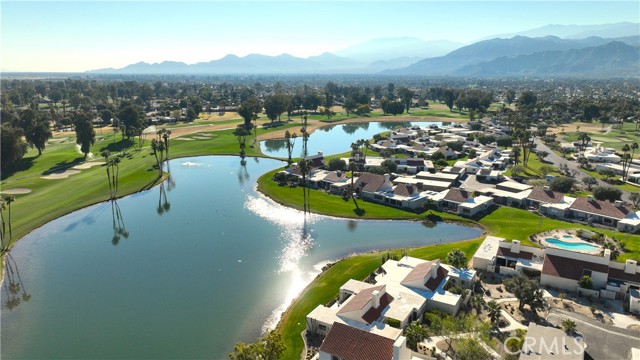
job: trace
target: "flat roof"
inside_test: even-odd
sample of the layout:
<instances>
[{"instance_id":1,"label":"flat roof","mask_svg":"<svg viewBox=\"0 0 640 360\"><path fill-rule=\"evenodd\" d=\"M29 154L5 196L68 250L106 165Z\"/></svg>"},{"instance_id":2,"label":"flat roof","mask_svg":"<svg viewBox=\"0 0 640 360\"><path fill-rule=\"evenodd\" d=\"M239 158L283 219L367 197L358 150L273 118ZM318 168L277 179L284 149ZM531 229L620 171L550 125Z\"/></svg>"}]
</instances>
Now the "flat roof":
<instances>
[{"instance_id":1,"label":"flat roof","mask_svg":"<svg viewBox=\"0 0 640 360\"><path fill-rule=\"evenodd\" d=\"M531 185L523 184L513 181L504 181L504 182L496 184L496 186L499 186L508 188L522 191L525 190L530 189L533 187Z\"/></svg>"},{"instance_id":2,"label":"flat roof","mask_svg":"<svg viewBox=\"0 0 640 360\"><path fill-rule=\"evenodd\" d=\"M421 171L415 175L416 178L423 179L443 179L453 181L457 180L459 176L458 174L450 173L436 172L438 173L432 173L425 171Z\"/></svg>"},{"instance_id":3,"label":"flat roof","mask_svg":"<svg viewBox=\"0 0 640 360\"><path fill-rule=\"evenodd\" d=\"M420 179L412 177L405 177L401 176L391 181L396 184L400 183L416 185L415 184L421 183L425 186L440 187L445 188L449 188L454 181L440 181L424 179Z\"/></svg>"},{"instance_id":4,"label":"flat roof","mask_svg":"<svg viewBox=\"0 0 640 360\"><path fill-rule=\"evenodd\" d=\"M474 258L482 259L487 260L493 260L497 253L499 246L501 240L506 240L506 239L493 236L487 236L477 250L473 257Z\"/></svg>"},{"instance_id":5,"label":"flat roof","mask_svg":"<svg viewBox=\"0 0 640 360\"><path fill-rule=\"evenodd\" d=\"M483 193L489 193L495 196L502 197L510 198L520 200L522 200L528 197L532 190L530 189L518 192L513 192L496 188L490 187L479 189L478 192Z\"/></svg>"}]
</instances>

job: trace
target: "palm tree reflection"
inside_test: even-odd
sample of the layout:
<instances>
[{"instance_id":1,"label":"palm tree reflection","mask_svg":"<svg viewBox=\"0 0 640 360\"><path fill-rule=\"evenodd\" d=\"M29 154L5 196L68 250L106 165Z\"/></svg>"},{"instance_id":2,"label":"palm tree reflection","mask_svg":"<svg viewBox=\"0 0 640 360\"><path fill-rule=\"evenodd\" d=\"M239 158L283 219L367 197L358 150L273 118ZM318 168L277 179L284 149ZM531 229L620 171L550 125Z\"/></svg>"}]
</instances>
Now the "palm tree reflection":
<instances>
[{"instance_id":1,"label":"palm tree reflection","mask_svg":"<svg viewBox=\"0 0 640 360\"><path fill-rule=\"evenodd\" d=\"M168 212L170 210L171 204L169 203L165 189L164 183L162 183L159 187L159 197L158 204L156 210L158 214L162 216L163 214ZM171 186L169 183L168 187L170 188Z\"/></svg>"},{"instance_id":2,"label":"palm tree reflection","mask_svg":"<svg viewBox=\"0 0 640 360\"><path fill-rule=\"evenodd\" d=\"M118 245L121 238L124 237L125 239L129 237L129 233L126 229L122 214L118 204L116 200L112 200L111 204L112 210L112 227L114 233L112 239L112 243L114 246Z\"/></svg>"},{"instance_id":3,"label":"palm tree reflection","mask_svg":"<svg viewBox=\"0 0 640 360\"><path fill-rule=\"evenodd\" d=\"M31 294L27 292L20 276L17 264L9 251L6 255L4 287L6 300L4 302L4 307L10 310L12 310L23 302L28 302L31 298Z\"/></svg>"}]
</instances>

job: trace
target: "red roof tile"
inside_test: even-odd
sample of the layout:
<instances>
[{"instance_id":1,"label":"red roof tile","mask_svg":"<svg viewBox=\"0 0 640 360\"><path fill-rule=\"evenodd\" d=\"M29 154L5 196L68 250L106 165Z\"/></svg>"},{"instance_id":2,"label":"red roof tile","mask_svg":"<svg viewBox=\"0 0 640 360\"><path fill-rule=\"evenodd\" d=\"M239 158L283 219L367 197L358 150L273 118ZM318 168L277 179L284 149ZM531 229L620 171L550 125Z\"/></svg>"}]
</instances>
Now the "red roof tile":
<instances>
[{"instance_id":1,"label":"red roof tile","mask_svg":"<svg viewBox=\"0 0 640 360\"><path fill-rule=\"evenodd\" d=\"M437 271L437 275L436 278L431 278L425 283L425 287L431 290L431 291L435 291L440 284L445 278L448 273L448 270L447 270L441 266L439 266Z\"/></svg>"},{"instance_id":2,"label":"red roof tile","mask_svg":"<svg viewBox=\"0 0 640 360\"><path fill-rule=\"evenodd\" d=\"M609 268L609 272L608 274L610 279L614 279L623 281L628 282L640 283L640 273L636 273L632 274L624 272L624 269L621 269Z\"/></svg>"},{"instance_id":3,"label":"red roof tile","mask_svg":"<svg viewBox=\"0 0 640 360\"><path fill-rule=\"evenodd\" d=\"M554 191L537 188L534 188L531 192L527 198L531 200L543 203L557 203L562 202L564 198L564 194L559 192L554 192Z\"/></svg>"},{"instance_id":4,"label":"red roof tile","mask_svg":"<svg viewBox=\"0 0 640 360\"><path fill-rule=\"evenodd\" d=\"M394 340L388 338L348 326L340 323L334 322L330 330L320 348L320 351L326 353L336 356L344 360L391 360L393 357L393 350Z\"/></svg>"},{"instance_id":5,"label":"red roof tile","mask_svg":"<svg viewBox=\"0 0 640 360\"><path fill-rule=\"evenodd\" d=\"M526 252L522 251L518 253L514 253L509 249L501 247L499 247L498 250L497 254L503 256L508 257L525 259L530 260L533 258L533 254L530 252Z\"/></svg>"},{"instance_id":6,"label":"red roof tile","mask_svg":"<svg viewBox=\"0 0 640 360\"><path fill-rule=\"evenodd\" d=\"M590 270L608 274L609 270L608 265L595 263L553 255L546 254L544 260L542 271L543 274L565 278L569 279L578 280L583 276L583 270Z\"/></svg>"},{"instance_id":7,"label":"red roof tile","mask_svg":"<svg viewBox=\"0 0 640 360\"><path fill-rule=\"evenodd\" d=\"M462 203L466 201L471 195L468 191L457 188L451 188L447 193L443 199L449 201L458 203Z\"/></svg>"},{"instance_id":8,"label":"red roof tile","mask_svg":"<svg viewBox=\"0 0 640 360\"><path fill-rule=\"evenodd\" d=\"M401 282L401 283L418 280L420 279L424 279L426 275L430 272L433 262L429 261L423 263L421 263L414 267Z\"/></svg>"},{"instance_id":9,"label":"red roof tile","mask_svg":"<svg viewBox=\"0 0 640 360\"><path fill-rule=\"evenodd\" d=\"M587 198L577 198L574 202L570 207L570 209L604 216L610 218L621 219L625 218L629 211L626 207L622 206L618 207L614 204L606 201L595 200L595 199L590 200Z\"/></svg>"},{"instance_id":10,"label":"red roof tile","mask_svg":"<svg viewBox=\"0 0 640 360\"><path fill-rule=\"evenodd\" d=\"M362 319L368 324L370 324L378 319L382 313L385 308L392 302L394 298L390 294L386 293L380 297L380 305L376 308L372 307L363 315Z\"/></svg>"},{"instance_id":11,"label":"red roof tile","mask_svg":"<svg viewBox=\"0 0 640 360\"><path fill-rule=\"evenodd\" d=\"M381 188L384 183L384 176L382 175L370 173L362 173L358 178L356 182L355 186L358 187L362 186L362 190L369 192L374 192Z\"/></svg>"},{"instance_id":12,"label":"red roof tile","mask_svg":"<svg viewBox=\"0 0 640 360\"><path fill-rule=\"evenodd\" d=\"M414 192L415 191L413 186L411 185L403 184L399 184L394 188L393 193L396 195L410 197Z\"/></svg>"},{"instance_id":13,"label":"red roof tile","mask_svg":"<svg viewBox=\"0 0 640 360\"><path fill-rule=\"evenodd\" d=\"M361 290L358 294L355 295L344 304L338 312L338 314L354 311L361 310L372 300L372 295L373 291L383 289L385 285L378 285L380 286L375 286Z\"/></svg>"}]
</instances>

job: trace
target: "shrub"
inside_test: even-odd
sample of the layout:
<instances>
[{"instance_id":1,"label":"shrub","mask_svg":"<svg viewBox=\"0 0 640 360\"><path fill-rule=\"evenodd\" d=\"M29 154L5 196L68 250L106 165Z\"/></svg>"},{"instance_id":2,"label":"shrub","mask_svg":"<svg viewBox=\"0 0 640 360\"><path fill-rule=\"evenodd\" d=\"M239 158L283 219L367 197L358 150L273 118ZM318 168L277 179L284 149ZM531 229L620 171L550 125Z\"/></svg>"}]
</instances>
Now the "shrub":
<instances>
[{"instance_id":1,"label":"shrub","mask_svg":"<svg viewBox=\"0 0 640 360\"><path fill-rule=\"evenodd\" d=\"M571 189L575 183L576 180L573 178L559 176L561 177L555 177L550 183L550 190L563 193L567 193L571 191Z\"/></svg>"},{"instance_id":2,"label":"shrub","mask_svg":"<svg viewBox=\"0 0 640 360\"><path fill-rule=\"evenodd\" d=\"M387 317L386 322L389 326L399 329L400 329L401 322L399 320L392 318L388 318Z\"/></svg>"}]
</instances>

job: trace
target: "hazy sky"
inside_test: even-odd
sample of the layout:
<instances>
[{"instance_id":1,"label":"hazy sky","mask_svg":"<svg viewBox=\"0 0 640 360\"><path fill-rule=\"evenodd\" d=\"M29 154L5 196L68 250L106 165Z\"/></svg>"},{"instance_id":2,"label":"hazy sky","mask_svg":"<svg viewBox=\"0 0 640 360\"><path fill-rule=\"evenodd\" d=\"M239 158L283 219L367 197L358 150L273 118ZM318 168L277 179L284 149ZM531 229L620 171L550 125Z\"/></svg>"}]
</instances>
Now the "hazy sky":
<instances>
[{"instance_id":1,"label":"hazy sky","mask_svg":"<svg viewBox=\"0 0 640 360\"><path fill-rule=\"evenodd\" d=\"M37 2L0 0L0 70L5 71L80 71L109 67L119 68L138 61L157 62L168 60L192 63L217 59L229 53L243 56L252 53L271 55L286 53L303 57L341 49L373 38L409 36L427 40L445 39L466 43L491 35L522 31L550 24L599 24L625 21L640 22L640 1L491 1L372 1L256 1L252 2L220 1L175 2L165 1L72 1L68 2L48 1Z\"/></svg>"}]
</instances>

